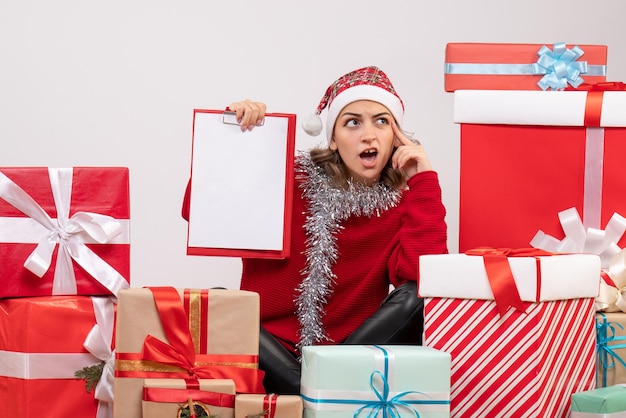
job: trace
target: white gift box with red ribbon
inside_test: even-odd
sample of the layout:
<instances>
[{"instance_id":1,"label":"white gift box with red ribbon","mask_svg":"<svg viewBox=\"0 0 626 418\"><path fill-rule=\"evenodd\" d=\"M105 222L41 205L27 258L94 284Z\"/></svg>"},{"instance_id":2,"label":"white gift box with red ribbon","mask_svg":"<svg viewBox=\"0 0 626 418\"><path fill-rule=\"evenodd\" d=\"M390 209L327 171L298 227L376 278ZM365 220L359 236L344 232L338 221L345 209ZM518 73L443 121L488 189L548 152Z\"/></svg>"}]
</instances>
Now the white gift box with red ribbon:
<instances>
[{"instance_id":1,"label":"white gift box with red ribbon","mask_svg":"<svg viewBox=\"0 0 626 418\"><path fill-rule=\"evenodd\" d=\"M592 388L595 384L595 316L594 299L597 295L601 272L600 257L588 254L533 256L511 256L525 253L513 250L477 249L476 255L454 254L421 256L419 260L419 295L425 298L423 344L451 354L451 417L484 416L529 416L543 418L567 417L571 394ZM511 298L503 297L508 306L498 306L501 301L494 300L510 284L519 301L508 304ZM494 257L497 265L503 258L509 268L492 270L488 262L489 257Z\"/></svg>"}]
</instances>

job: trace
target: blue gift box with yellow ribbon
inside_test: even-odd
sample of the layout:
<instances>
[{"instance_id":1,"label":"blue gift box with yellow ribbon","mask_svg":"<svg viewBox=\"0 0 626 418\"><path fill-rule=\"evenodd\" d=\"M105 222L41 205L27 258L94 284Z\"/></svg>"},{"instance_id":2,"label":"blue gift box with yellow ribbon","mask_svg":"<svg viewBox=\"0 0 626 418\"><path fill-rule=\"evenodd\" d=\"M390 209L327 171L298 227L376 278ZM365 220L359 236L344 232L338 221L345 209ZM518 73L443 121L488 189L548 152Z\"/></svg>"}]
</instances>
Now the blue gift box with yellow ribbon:
<instances>
[{"instance_id":1,"label":"blue gift box with yellow ribbon","mask_svg":"<svg viewBox=\"0 0 626 418\"><path fill-rule=\"evenodd\" d=\"M304 405L304 418L337 418L358 416L365 417L387 416L394 417L450 418L450 377L451 357L448 353L432 348L420 346L366 345L335 345L303 347L302 356L301 394Z\"/></svg>"}]
</instances>

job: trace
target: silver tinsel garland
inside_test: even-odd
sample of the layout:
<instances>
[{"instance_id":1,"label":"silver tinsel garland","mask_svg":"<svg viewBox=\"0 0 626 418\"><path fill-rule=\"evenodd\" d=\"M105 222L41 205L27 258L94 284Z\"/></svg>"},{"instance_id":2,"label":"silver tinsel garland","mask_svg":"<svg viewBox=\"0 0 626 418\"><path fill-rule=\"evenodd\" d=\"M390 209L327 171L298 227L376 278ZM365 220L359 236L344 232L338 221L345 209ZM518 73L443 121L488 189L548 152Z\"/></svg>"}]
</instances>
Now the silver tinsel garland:
<instances>
[{"instance_id":1,"label":"silver tinsel garland","mask_svg":"<svg viewBox=\"0 0 626 418\"><path fill-rule=\"evenodd\" d=\"M333 185L329 177L322 168L313 163L308 152L301 152L297 159L298 169L302 180L303 195L309 210L304 227L307 237L305 254L307 262L302 272L303 279L297 289L297 314L300 324L300 338L298 347L308 346L323 340L330 340L326 333L322 322L328 297L332 292L332 286L336 278L333 268L338 256L336 245L336 232L342 229L341 222L351 216L365 216L370 217L381 213L398 204L402 192L380 183L370 186L361 183L350 181L347 189L339 188Z\"/></svg>"}]
</instances>

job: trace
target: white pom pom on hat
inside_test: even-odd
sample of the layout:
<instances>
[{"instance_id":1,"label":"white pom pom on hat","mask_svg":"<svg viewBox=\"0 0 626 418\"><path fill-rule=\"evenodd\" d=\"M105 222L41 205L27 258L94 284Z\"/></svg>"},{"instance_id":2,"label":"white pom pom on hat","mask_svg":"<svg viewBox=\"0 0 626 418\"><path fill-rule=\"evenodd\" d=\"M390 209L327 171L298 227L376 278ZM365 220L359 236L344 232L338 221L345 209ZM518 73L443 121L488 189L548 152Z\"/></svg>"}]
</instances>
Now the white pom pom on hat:
<instances>
[{"instance_id":1,"label":"white pom pom on hat","mask_svg":"<svg viewBox=\"0 0 626 418\"><path fill-rule=\"evenodd\" d=\"M404 108L403 102L396 92L387 75L377 67L371 66L358 69L343 75L328 87L317 108L315 113L304 118L302 125L305 132L313 137L320 134L323 126L320 114L327 107L326 135L329 142L332 136L332 131L339 112L347 105L357 100L371 100L381 103L389 109L398 124L402 123Z\"/></svg>"},{"instance_id":2,"label":"white pom pom on hat","mask_svg":"<svg viewBox=\"0 0 626 418\"><path fill-rule=\"evenodd\" d=\"M307 134L311 136L317 136L322 132L323 126L321 118L316 114L311 114L306 117L302 122L302 127Z\"/></svg>"}]
</instances>

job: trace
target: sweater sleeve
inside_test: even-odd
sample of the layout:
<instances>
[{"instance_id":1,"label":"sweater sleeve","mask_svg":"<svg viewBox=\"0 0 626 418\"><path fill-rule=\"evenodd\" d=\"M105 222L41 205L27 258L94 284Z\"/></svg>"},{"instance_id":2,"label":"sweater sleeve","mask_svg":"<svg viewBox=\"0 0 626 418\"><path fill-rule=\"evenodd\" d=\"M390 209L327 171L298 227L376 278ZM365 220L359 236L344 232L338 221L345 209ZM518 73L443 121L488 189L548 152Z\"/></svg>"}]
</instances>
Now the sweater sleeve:
<instances>
[{"instance_id":1,"label":"sweater sleeve","mask_svg":"<svg viewBox=\"0 0 626 418\"><path fill-rule=\"evenodd\" d=\"M445 222L446 211L441 199L441 191L437 174L434 170L415 174L408 182L409 189L405 192L400 205L401 220L402 226L397 235L388 264L389 278L391 283L396 287L408 281L418 281L417 265L419 256L426 254L444 254L448 252L447 245L447 226Z\"/></svg>"}]
</instances>

